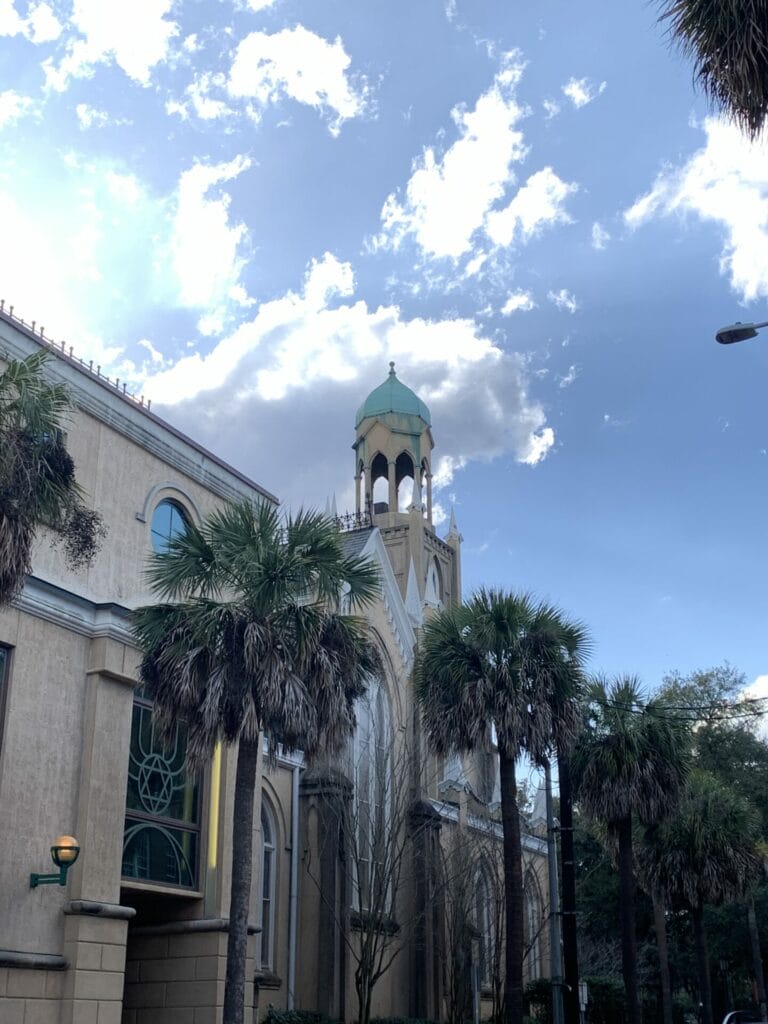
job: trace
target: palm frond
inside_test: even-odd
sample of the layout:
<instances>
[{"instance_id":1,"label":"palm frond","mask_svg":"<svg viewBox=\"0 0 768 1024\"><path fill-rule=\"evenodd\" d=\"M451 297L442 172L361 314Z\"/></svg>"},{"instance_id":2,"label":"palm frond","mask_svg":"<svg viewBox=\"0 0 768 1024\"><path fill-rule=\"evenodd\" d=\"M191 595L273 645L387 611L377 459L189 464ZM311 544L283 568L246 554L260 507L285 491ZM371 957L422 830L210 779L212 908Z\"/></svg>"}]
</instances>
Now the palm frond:
<instances>
[{"instance_id":1,"label":"palm frond","mask_svg":"<svg viewBox=\"0 0 768 1024\"><path fill-rule=\"evenodd\" d=\"M758 851L759 815L750 802L706 772L692 772L685 794L675 816L646 831L638 848L638 868L644 885L662 894L668 902L693 907L705 903L716 905L741 898L761 872L762 863Z\"/></svg>"},{"instance_id":2,"label":"palm frond","mask_svg":"<svg viewBox=\"0 0 768 1024\"><path fill-rule=\"evenodd\" d=\"M729 116L753 139L760 135L768 117L768 0L661 0L661 22L667 22L671 39L694 64L694 75L710 102Z\"/></svg>"},{"instance_id":3,"label":"palm frond","mask_svg":"<svg viewBox=\"0 0 768 1024\"><path fill-rule=\"evenodd\" d=\"M157 717L163 727L180 718L188 724L191 759L206 757L217 739L255 738L261 730L288 748L299 747L309 756L344 745L354 727L354 700L362 693L365 675L376 668L376 657L368 631L362 620L335 612L344 588L351 579L358 599L369 599L379 583L369 563L344 557L336 528L325 516L302 512L283 521L272 507L239 502L221 508L171 542L166 553L154 557L147 574L157 595L168 601L138 610L134 617L134 634L144 654L140 675L154 701Z\"/></svg>"},{"instance_id":4,"label":"palm frond","mask_svg":"<svg viewBox=\"0 0 768 1024\"><path fill-rule=\"evenodd\" d=\"M593 679L587 687L584 698L585 728L574 750L571 761L576 796L588 814L612 830L633 815L646 824L660 821L674 810L689 771L689 731L687 725L667 711L664 700L646 701L638 678L624 675L609 682L600 677Z\"/></svg>"}]
</instances>

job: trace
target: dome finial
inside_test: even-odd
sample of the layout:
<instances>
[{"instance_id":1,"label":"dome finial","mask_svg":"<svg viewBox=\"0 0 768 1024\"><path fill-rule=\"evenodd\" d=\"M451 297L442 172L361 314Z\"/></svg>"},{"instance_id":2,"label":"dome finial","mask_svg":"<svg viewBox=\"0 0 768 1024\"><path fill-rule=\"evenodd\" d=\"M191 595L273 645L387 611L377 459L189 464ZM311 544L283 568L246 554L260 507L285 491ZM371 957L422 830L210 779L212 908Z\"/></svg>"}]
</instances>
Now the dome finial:
<instances>
[{"instance_id":1,"label":"dome finial","mask_svg":"<svg viewBox=\"0 0 768 1024\"><path fill-rule=\"evenodd\" d=\"M396 376L395 369L395 362L390 360L389 365L390 369L389 372L389 376Z\"/></svg>"}]
</instances>

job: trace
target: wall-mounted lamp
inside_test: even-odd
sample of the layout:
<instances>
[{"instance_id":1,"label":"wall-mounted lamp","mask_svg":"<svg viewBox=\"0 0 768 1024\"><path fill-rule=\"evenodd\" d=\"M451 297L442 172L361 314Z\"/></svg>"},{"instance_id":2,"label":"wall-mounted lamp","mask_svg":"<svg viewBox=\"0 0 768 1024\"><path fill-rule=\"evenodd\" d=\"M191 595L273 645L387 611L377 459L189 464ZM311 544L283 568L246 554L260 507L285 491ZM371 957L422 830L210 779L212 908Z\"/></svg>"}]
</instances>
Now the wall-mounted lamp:
<instances>
[{"instance_id":1,"label":"wall-mounted lamp","mask_svg":"<svg viewBox=\"0 0 768 1024\"><path fill-rule=\"evenodd\" d=\"M62 886L66 885L67 872L77 859L80 852L80 847L76 838L69 835L62 835L56 839L50 850L53 862L59 869L58 873L48 874L31 873L30 878L30 888L45 884L58 884Z\"/></svg>"}]
</instances>

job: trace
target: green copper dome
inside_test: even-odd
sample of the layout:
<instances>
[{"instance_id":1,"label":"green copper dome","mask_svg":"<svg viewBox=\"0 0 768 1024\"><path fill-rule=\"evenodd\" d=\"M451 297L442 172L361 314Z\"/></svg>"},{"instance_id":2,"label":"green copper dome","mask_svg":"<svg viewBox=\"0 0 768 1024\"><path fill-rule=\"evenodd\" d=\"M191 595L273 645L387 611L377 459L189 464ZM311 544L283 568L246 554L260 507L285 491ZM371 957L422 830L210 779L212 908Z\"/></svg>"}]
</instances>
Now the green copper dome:
<instances>
[{"instance_id":1,"label":"green copper dome","mask_svg":"<svg viewBox=\"0 0 768 1024\"><path fill-rule=\"evenodd\" d=\"M390 369L387 379L371 392L363 404L357 411L356 420L356 428L366 418L391 413L419 416L428 427L431 423L429 410L425 403L410 389L397 378L394 367L394 362L390 362Z\"/></svg>"}]
</instances>

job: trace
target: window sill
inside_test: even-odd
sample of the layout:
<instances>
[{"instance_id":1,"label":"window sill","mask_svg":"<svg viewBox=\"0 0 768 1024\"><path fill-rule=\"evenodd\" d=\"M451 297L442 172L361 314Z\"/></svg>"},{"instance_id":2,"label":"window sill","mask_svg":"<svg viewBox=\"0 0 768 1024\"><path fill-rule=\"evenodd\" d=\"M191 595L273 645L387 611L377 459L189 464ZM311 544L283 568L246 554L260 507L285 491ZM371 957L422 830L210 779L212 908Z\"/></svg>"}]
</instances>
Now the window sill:
<instances>
[{"instance_id":1,"label":"window sill","mask_svg":"<svg viewBox=\"0 0 768 1024\"><path fill-rule=\"evenodd\" d=\"M268 969L257 970L254 975L254 982L259 990L265 989L272 990L276 990L282 988L282 979L273 972Z\"/></svg>"},{"instance_id":2,"label":"window sill","mask_svg":"<svg viewBox=\"0 0 768 1024\"><path fill-rule=\"evenodd\" d=\"M379 930L390 936L397 934L400 930L400 925L393 919L389 917L382 917L375 921L373 915L365 911L352 910L350 916L350 921L351 925L354 930L361 930L377 925Z\"/></svg>"}]
</instances>

